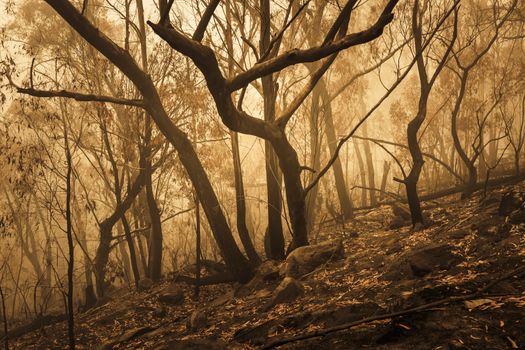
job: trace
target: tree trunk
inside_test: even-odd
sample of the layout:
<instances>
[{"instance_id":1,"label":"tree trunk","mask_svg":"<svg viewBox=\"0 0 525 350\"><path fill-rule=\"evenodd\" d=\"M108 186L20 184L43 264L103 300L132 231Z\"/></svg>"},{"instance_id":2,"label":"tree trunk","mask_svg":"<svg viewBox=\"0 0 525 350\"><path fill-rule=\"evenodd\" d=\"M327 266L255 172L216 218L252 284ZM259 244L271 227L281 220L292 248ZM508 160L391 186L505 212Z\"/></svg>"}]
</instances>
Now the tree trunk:
<instances>
[{"instance_id":1,"label":"tree trunk","mask_svg":"<svg viewBox=\"0 0 525 350\"><path fill-rule=\"evenodd\" d=\"M133 274L134 278L135 286L138 290L139 285L140 277L137 260L137 256L133 239L131 234L131 230L127 218L124 212L121 217L121 220L124 231L125 238L127 242L130 255L130 261Z\"/></svg>"},{"instance_id":2,"label":"tree trunk","mask_svg":"<svg viewBox=\"0 0 525 350\"><path fill-rule=\"evenodd\" d=\"M237 215L236 220L239 236L245 251L252 265L257 266L261 263L261 259L257 253L252 242L246 222L246 206L242 170L239 147L238 136L236 132L230 131L230 134L232 146L232 152L234 173L235 185L236 201Z\"/></svg>"},{"instance_id":3,"label":"tree trunk","mask_svg":"<svg viewBox=\"0 0 525 350\"><path fill-rule=\"evenodd\" d=\"M336 188L341 210L344 216L344 219L348 219L353 218L353 205L349 196L346 186L340 158L338 156L332 166ZM325 121L327 138L329 150L331 155L335 153L336 146L338 141L336 135L330 98L324 79L322 78L318 83L321 88L323 99Z\"/></svg>"},{"instance_id":4,"label":"tree trunk","mask_svg":"<svg viewBox=\"0 0 525 350\"><path fill-rule=\"evenodd\" d=\"M152 178L153 173L151 155L151 148L150 144L151 136L151 118L146 115L145 140L143 150L144 154L141 162L145 169L146 177L145 185L146 199L150 222L148 262L148 276L154 281L159 281L162 274L163 236L160 212L156 202L153 189Z\"/></svg>"},{"instance_id":5,"label":"tree trunk","mask_svg":"<svg viewBox=\"0 0 525 350\"><path fill-rule=\"evenodd\" d=\"M367 203L367 193L366 186L367 188L366 179L366 174L364 166L364 163L358 145L356 141L353 142L356 153L356 158L357 156L360 177L361 183L361 207L366 207Z\"/></svg>"},{"instance_id":6,"label":"tree trunk","mask_svg":"<svg viewBox=\"0 0 525 350\"><path fill-rule=\"evenodd\" d=\"M140 92L144 100L144 106L153 119L159 129L177 151L180 160L187 173L189 178L197 192L198 196L222 255L228 267L236 279L241 282L247 282L253 276L253 272L245 258L237 246L209 179L187 135L172 122L164 107L154 84L148 74L142 71L130 55L124 50L113 43L79 13L73 5L67 2L54 2L47 2L89 43L122 71L133 83ZM100 259L105 262L107 259Z\"/></svg>"},{"instance_id":7,"label":"tree trunk","mask_svg":"<svg viewBox=\"0 0 525 350\"><path fill-rule=\"evenodd\" d=\"M415 118L410 121L407 128L407 133L408 145L412 160L413 163L410 172L404 182L406 188L407 198L411 214L412 222L413 225L420 224L424 224L423 216L417 191L417 186L422 168L424 163L423 156L420 148L417 134L426 116L426 103L429 92L422 88L418 113Z\"/></svg>"},{"instance_id":8,"label":"tree trunk","mask_svg":"<svg viewBox=\"0 0 525 350\"><path fill-rule=\"evenodd\" d=\"M407 180L405 183L406 190L409 207L411 213L411 217L413 225L417 223L422 223L424 222L421 208L420 201L417 190L417 182L411 179Z\"/></svg>"},{"instance_id":9,"label":"tree trunk","mask_svg":"<svg viewBox=\"0 0 525 350\"><path fill-rule=\"evenodd\" d=\"M65 121L64 122L64 142L67 166L66 181L66 206L65 211L66 227L66 231L68 247L67 274L68 281L67 296L67 312L69 348L71 350L75 349L74 313L73 297L74 280L73 282L74 274L74 243L71 212L71 184L72 162L68 140L68 136Z\"/></svg>"},{"instance_id":10,"label":"tree trunk","mask_svg":"<svg viewBox=\"0 0 525 350\"><path fill-rule=\"evenodd\" d=\"M366 141L364 143L364 150L367 167L368 183L370 190L369 189L370 203L371 206L376 206L377 202L375 190L375 172L374 168L372 152L371 151L370 142ZM368 137L368 130L366 122L363 126L363 133L365 137Z\"/></svg>"},{"instance_id":11,"label":"tree trunk","mask_svg":"<svg viewBox=\"0 0 525 350\"><path fill-rule=\"evenodd\" d=\"M390 170L391 163L387 161L384 161L383 167L383 171L381 185L379 197L379 201L383 201L385 198L386 188L388 177Z\"/></svg>"},{"instance_id":12,"label":"tree trunk","mask_svg":"<svg viewBox=\"0 0 525 350\"><path fill-rule=\"evenodd\" d=\"M119 242L118 244L118 248L121 256L123 268L124 269L125 279L128 286L131 286L132 280L132 272L131 268L129 255L127 250L126 247L127 242L123 241ZM122 225L117 225L117 232L119 236L123 236L124 235ZM143 271L138 271L143 273L145 272Z\"/></svg>"},{"instance_id":13,"label":"tree trunk","mask_svg":"<svg viewBox=\"0 0 525 350\"><path fill-rule=\"evenodd\" d=\"M320 160L321 146L320 133L321 135L319 120L319 114L320 92L317 86L312 92L311 108L309 116L309 120L310 158L309 163L311 168L318 171L320 167ZM314 225L315 218L317 199L319 188L317 185L311 189L306 198L306 207L307 225L309 232ZM311 181L315 174L311 173L309 177Z\"/></svg>"},{"instance_id":14,"label":"tree trunk","mask_svg":"<svg viewBox=\"0 0 525 350\"><path fill-rule=\"evenodd\" d=\"M281 260L284 258L284 239L281 214L282 210L281 187L281 176L278 165L278 161L269 141L265 141L265 162L267 186L268 224L267 236L265 238L268 242L269 251L266 252L268 258L272 259ZM261 78L264 103L264 120L270 122L275 121L276 88L272 73ZM261 10L261 27L260 52L265 53L270 44L270 0L261 0L260 6Z\"/></svg>"}]
</instances>

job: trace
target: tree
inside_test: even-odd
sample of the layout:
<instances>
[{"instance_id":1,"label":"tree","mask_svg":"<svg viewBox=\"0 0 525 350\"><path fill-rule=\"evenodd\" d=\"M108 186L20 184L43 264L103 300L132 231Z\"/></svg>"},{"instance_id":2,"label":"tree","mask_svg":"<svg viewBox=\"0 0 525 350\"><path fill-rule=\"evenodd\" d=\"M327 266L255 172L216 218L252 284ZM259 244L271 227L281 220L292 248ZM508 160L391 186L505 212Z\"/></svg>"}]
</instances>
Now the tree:
<instances>
[{"instance_id":1,"label":"tree","mask_svg":"<svg viewBox=\"0 0 525 350\"><path fill-rule=\"evenodd\" d=\"M305 191L301 182L301 173L303 168L294 149L287 138L285 130L290 119L327 69L339 51L374 40L381 35L385 26L393 20L392 12L398 1L390 0L374 24L359 32L346 35L348 21L357 1L349 1L343 8L325 37L322 45L306 49L292 49L269 59L264 51L255 65L234 77L226 79L221 71L215 54L211 48L201 42L206 27L211 18L216 5L212 1L204 13L194 34L191 38L161 21L157 24L148 22L151 28L175 50L190 58L203 74L210 92L213 98L219 115L224 124L231 130L259 137L269 142L277 155L284 180L288 210L290 216L293 236L290 249L309 244L308 240L305 210ZM310 78L304 89L273 122L257 119L236 108L231 93L245 87L255 80L280 71L287 67L300 63L317 61L326 58L321 66ZM276 35L277 41L283 35Z\"/></svg>"},{"instance_id":2,"label":"tree","mask_svg":"<svg viewBox=\"0 0 525 350\"><path fill-rule=\"evenodd\" d=\"M224 215L221 209L216 195L197 155L186 135L171 121L161 101L160 97L150 76L142 70L127 51L116 44L96 27L78 10L67 0L51 0L46 2L59 14L89 43L119 69L126 76L131 80L144 99L139 101L98 95L91 95L73 92L61 91L38 91L32 88L26 89L19 89L19 92L30 94L39 97L53 97L58 96L74 98L82 101L113 102L120 104L143 108L152 118L160 130L177 151L181 161L197 191L198 196L225 261L234 276L240 281L247 281L251 276L251 270L246 259L238 249ZM114 219L113 215L100 229L106 233L105 238L101 238L101 243L109 240L110 226ZM96 267L103 270L107 261L104 257L97 254Z\"/></svg>"},{"instance_id":3,"label":"tree","mask_svg":"<svg viewBox=\"0 0 525 350\"><path fill-rule=\"evenodd\" d=\"M487 120L491 113L500 101L500 97L496 99L486 112L480 108L477 112L477 121L478 131L473 147L473 152L470 156L460 141L458 130L458 120L467 89L468 82L472 71L489 51L499 37L501 29L515 9L517 1L513 1L510 7L506 9L501 18L497 18L502 9L498 7L498 4L494 3L493 8L494 18L492 19L494 26L494 31L487 41L477 48L475 44L472 49L468 50L472 42L477 38L482 41L482 36L486 35L479 26L475 26L474 30L479 32L474 34L474 38L468 38L463 42L458 40L459 47L453 49L453 58L457 67L449 67L459 79L460 86L456 97L451 115L451 132L455 148L461 160L466 167L468 172L467 186L462 196L468 197L473 193L477 180L477 169L475 164L487 144L484 141L483 134L483 130Z\"/></svg>"},{"instance_id":4,"label":"tree","mask_svg":"<svg viewBox=\"0 0 525 350\"><path fill-rule=\"evenodd\" d=\"M412 222L414 226L418 224L422 225L424 221L417 190L417 186L424 162L423 155L419 144L418 133L427 115L427 108L428 102L432 88L437 78L444 67L451 52L457 35L457 10L455 10L452 36L446 45L444 54L436 60L437 66L429 79L427 70L425 53L423 47L423 22L424 10L420 10L418 0L416 0L413 5L412 20L412 32L414 39L415 51L420 87L420 94L417 113L415 117L408 123L407 130L408 147L412 158L412 166L408 175L403 179L398 181L404 184L406 189L407 198L411 214ZM458 3L454 3L455 8ZM423 8L427 8L426 4Z\"/></svg>"}]
</instances>

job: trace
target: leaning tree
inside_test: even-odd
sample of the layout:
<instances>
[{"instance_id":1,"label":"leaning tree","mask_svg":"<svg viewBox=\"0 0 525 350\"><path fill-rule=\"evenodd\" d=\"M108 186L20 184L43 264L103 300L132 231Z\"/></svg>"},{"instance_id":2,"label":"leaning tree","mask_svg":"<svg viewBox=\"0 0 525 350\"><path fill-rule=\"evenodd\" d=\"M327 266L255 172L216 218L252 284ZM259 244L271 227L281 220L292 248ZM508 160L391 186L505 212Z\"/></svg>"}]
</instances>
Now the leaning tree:
<instances>
[{"instance_id":1,"label":"leaning tree","mask_svg":"<svg viewBox=\"0 0 525 350\"><path fill-rule=\"evenodd\" d=\"M392 21L394 8L399 0L389 0L374 22L362 30L348 34L348 26L358 2L351 0L344 5L320 45L306 48L296 48L270 55L275 44L285 33L290 24L309 3L304 3L276 35L254 65L231 77L225 78L214 50L203 42L208 25L220 3L216 0L210 2L199 21L193 35L189 36L172 25L169 14L173 1L160 0L160 19L157 23L147 22L154 32L164 40L175 50L190 59L203 75L222 122L232 131L251 135L264 139L271 145L277 156L284 180L288 210L291 221L293 239L290 247L293 248L308 244L308 238L305 211L305 198L312 185L303 186L300 175L304 168L300 163L296 151L288 140L286 128L293 115L334 60L337 53L348 48L370 42L381 35L385 26ZM43 97L68 97L83 101L93 101L122 104L144 109L175 149L195 189L223 257L230 270L239 281L247 281L253 274L246 259L236 244L213 187L187 135L171 120L155 83L147 72L138 64L129 51L121 47L100 30L84 12L67 0L45 0L49 5L82 37L122 72L134 85L140 95L140 99L88 94L75 91L41 91L31 87L18 89L23 93ZM321 61L319 67L313 72L301 91L273 121L259 119L248 114L235 104L233 93L246 87L257 80L296 64ZM85 0L83 6L91 6Z\"/></svg>"}]
</instances>

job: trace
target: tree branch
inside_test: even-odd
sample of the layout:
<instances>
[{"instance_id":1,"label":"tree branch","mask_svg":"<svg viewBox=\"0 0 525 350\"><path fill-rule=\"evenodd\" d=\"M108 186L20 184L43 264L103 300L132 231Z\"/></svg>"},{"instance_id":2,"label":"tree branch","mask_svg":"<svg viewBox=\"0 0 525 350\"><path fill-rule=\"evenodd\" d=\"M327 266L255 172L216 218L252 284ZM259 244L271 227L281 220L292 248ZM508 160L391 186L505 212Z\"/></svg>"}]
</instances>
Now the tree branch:
<instances>
[{"instance_id":1,"label":"tree branch","mask_svg":"<svg viewBox=\"0 0 525 350\"><path fill-rule=\"evenodd\" d=\"M205 33L207 27L216 9L220 2L220 0L211 0L207 7L206 8L202 17L199 22L195 31L192 37L192 40L194 40L198 42L201 42Z\"/></svg>"},{"instance_id":2,"label":"tree branch","mask_svg":"<svg viewBox=\"0 0 525 350\"><path fill-rule=\"evenodd\" d=\"M342 138L337 145L334 153L324 167L319 171L317 176L312 181L304 190L305 195L313 188L328 171L338 157L342 147L354 134L358 129L389 96L408 74L416 62L418 55L416 55L411 62L405 71L391 86L383 96L366 114L347 135ZM422 48L423 50L428 46L440 27L454 10L459 3L459 0L458 0L439 22L434 31L430 35L428 40ZM390 1L385 10L386 12L391 4Z\"/></svg>"},{"instance_id":3,"label":"tree branch","mask_svg":"<svg viewBox=\"0 0 525 350\"><path fill-rule=\"evenodd\" d=\"M423 152L422 151L422 155L436 162L441 165L455 177L462 182L464 182L464 181L461 176L454 171L450 166L440 159L431 154ZM357 139L368 140L377 144L386 144L401 148L408 149L408 146L390 141L386 140L376 139L358 136L354 135L353 137Z\"/></svg>"},{"instance_id":4,"label":"tree branch","mask_svg":"<svg viewBox=\"0 0 525 350\"><path fill-rule=\"evenodd\" d=\"M247 85L252 81L264 76L274 73L292 65L320 60L342 50L374 40L382 34L384 27L393 20L392 10L399 0L390 0L385 9L376 22L369 28L360 32L347 35L326 45L314 47L307 49L293 49L266 61L254 65L253 67L231 79L226 80L225 88L230 92L235 91Z\"/></svg>"},{"instance_id":5,"label":"tree branch","mask_svg":"<svg viewBox=\"0 0 525 350\"><path fill-rule=\"evenodd\" d=\"M77 101L84 102L104 102L130 106L144 108L143 100L137 99L129 99L117 98L109 96L89 94L80 93L63 90L40 90L32 88L28 88L16 87L17 91L22 94L31 95L29 96L48 98L61 97L73 99Z\"/></svg>"}]
</instances>

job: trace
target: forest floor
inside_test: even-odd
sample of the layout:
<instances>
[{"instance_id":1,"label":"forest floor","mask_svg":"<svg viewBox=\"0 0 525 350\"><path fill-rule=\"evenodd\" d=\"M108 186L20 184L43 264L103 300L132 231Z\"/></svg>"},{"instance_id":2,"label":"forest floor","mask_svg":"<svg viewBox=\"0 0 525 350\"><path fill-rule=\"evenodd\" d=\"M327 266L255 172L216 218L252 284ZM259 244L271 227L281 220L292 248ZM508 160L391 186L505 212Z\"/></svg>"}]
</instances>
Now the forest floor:
<instances>
[{"instance_id":1,"label":"forest floor","mask_svg":"<svg viewBox=\"0 0 525 350\"><path fill-rule=\"evenodd\" d=\"M318 242L336 238L344 240L345 257L322 265L300 279L306 292L289 303L280 304L268 309L265 305L280 280L269 280L251 292L231 284L202 287L199 300L193 298L193 287L177 283L175 287L184 292L182 303L175 306L158 300L167 288L173 288L168 280L141 292L120 291L107 303L75 317L78 349L258 349L270 346L277 339L319 331L345 323L405 310L437 301L433 304L405 314L361 323L343 330L282 345L282 349L500 349L525 348L525 277L522 269L519 275L508 275L512 271L525 266L525 223L509 223L509 217L498 215L501 197L511 189L525 192L525 182L514 185L491 189L485 198L479 192L467 200L460 200L458 196L451 196L436 202L426 203L429 226L415 232L410 226L389 230L392 214L392 207L384 206L358 215L356 219L341 226L324 228L317 238ZM61 322L11 340L15 347L21 349L52 349L67 348L67 324ZM494 284L480 294L472 295L490 284ZM428 265L429 255L438 262Z\"/></svg>"}]
</instances>

